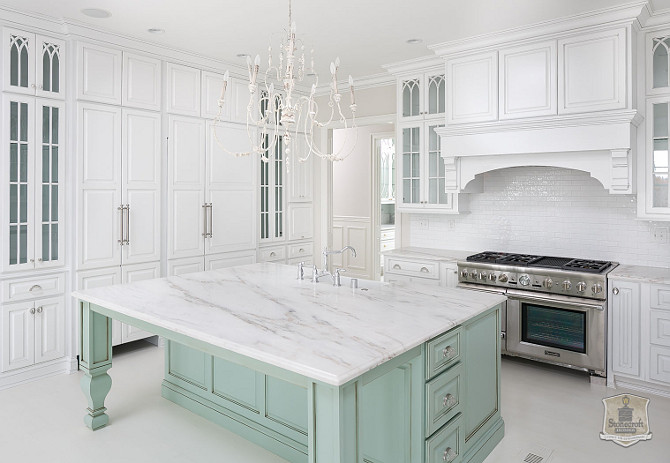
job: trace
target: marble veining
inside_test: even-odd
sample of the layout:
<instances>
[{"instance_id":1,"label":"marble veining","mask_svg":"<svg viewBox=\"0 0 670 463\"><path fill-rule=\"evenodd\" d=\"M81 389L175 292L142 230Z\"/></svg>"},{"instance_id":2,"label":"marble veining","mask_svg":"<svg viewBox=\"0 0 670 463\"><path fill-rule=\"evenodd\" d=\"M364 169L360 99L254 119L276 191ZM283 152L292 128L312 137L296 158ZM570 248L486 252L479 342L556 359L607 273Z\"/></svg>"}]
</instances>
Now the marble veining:
<instances>
[{"instance_id":1,"label":"marble veining","mask_svg":"<svg viewBox=\"0 0 670 463\"><path fill-rule=\"evenodd\" d=\"M297 280L295 267L269 263L250 265L74 292L74 297L149 323L332 385L338 386L454 327L505 300L503 296L458 289L419 286L415 287L371 281L360 281L358 290L348 287L349 279L343 277L343 286L335 287L325 280L315 284L308 279Z\"/></svg>"},{"instance_id":2,"label":"marble veining","mask_svg":"<svg viewBox=\"0 0 670 463\"><path fill-rule=\"evenodd\" d=\"M670 268L654 267L627 265L620 265L607 275L609 279L620 279L660 284L670 284Z\"/></svg>"}]
</instances>

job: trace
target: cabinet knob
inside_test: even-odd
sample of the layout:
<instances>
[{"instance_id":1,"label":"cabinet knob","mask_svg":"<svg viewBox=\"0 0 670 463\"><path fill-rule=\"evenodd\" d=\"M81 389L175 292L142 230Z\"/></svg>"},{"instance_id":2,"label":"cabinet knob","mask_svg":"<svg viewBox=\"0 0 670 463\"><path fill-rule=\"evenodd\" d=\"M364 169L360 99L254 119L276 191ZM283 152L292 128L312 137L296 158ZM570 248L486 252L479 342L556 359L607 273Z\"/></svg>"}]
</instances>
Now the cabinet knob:
<instances>
[{"instance_id":1,"label":"cabinet knob","mask_svg":"<svg viewBox=\"0 0 670 463\"><path fill-rule=\"evenodd\" d=\"M272 257L276 256L276 254L274 251L270 253L270 257Z\"/></svg>"},{"instance_id":2,"label":"cabinet knob","mask_svg":"<svg viewBox=\"0 0 670 463\"><path fill-rule=\"evenodd\" d=\"M452 394L449 393L444 397L443 402L443 406L446 407L451 408L457 404L457 400L456 399Z\"/></svg>"},{"instance_id":3,"label":"cabinet knob","mask_svg":"<svg viewBox=\"0 0 670 463\"><path fill-rule=\"evenodd\" d=\"M612 289L612 291L614 295L618 295L620 291L618 287L617 289L616 287Z\"/></svg>"},{"instance_id":4,"label":"cabinet knob","mask_svg":"<svg viewBox=\"0 0 670 463\"><path fill-rule=\"evenodd\" d=\"M451 447L447 447L443 455L443 461L447 462L451 462L455 460L457 458L458 454L459 453L454 452L452 448Z\"/></svg>"},{"instance_id":5,"label":"cabinet knob","mask_svg":"<svg viewBox=\"0 0 670 463\"><path fill-rule=\"evenodd\" d=\"M30 311L31 314L35 314L35 308L31 308Z\"/></svg>"},{"instance_id":6,"label":"cabinet knob","mask_svg":"<svg viewBox=\"0 0 670 463\"><path fill-rule=\"evenodd\" d=\"M43 312L43 307L41 306L37 308L37 313L39 314Z\"/></svg>"},{"instance_id":7,"label":"cabinet knob","mask_svg":"<svg viewBox=\"0 0 670 463\"><path fill-rule=\"evenodd\" d=\"M443 357L446 358L451 358L453 357L455 353L455 349L450 345L443 349Z\"/></svg>"}]
</instances>

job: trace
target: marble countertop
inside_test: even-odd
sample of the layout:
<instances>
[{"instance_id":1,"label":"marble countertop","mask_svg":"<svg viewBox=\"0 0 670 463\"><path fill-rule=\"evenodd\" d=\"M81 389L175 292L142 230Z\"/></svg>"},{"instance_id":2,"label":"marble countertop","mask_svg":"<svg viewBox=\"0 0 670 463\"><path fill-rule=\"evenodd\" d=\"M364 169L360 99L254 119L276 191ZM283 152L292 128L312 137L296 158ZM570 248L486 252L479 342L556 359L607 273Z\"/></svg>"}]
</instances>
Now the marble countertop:
<instances>
[{"instance_id":1,"label":"marble countertop","mask_svg":"<svg viewBox=\"0 0 670 463\"><path fill-rule=\"evenodd\" d=\"M383 252L384 256L389 256L401 258L419 259L437 261L455 262L461 260L465 260L466 257L478 253L474 251L450 250L426 248L414 247L405 247Z\"/></svg>"},{"instance_id":2,"label":"marble countertop","mask_svg":"<svg viewBox=\"0 0 670 463\"><path fill-rule=\"evenodd\" d=\"M342 385L381 364L460 324L505 300L503 296L460 289L419 286L415 287L360 280L358 289L349 288L349 278L343 278L343 286L335 287L325 279L314 285L306 275L305 280L296 280L296 267L277 264L263 263L73 292L74 297L149 323L335 386Z\"/></svg>"},{"instance_id":3,"label":"marble countertop","mask_svg":"<svg viewBox=\"0 0 670 463\"><path fill-rule=\"evenodd\" d=\"M632 281L637 281L660 284L670 284L670 268L648 267L644 266L620 265L608 274L608 278L612 279L613 278Z\"/></svg>"}]
</instances>

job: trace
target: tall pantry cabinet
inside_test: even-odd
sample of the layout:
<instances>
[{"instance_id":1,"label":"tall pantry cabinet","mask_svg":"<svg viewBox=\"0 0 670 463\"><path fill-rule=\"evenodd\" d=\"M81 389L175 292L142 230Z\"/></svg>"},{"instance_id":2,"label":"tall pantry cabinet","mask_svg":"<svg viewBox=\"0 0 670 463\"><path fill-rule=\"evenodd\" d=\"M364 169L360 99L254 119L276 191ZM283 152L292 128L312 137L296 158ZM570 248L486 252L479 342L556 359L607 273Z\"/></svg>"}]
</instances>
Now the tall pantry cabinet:
<instances>
[{"instance_id":1,"label":"tall pantry cabinet","mask_svg":"<svg viewBox=\"0 0 670 463\"><path fill-rule=\"evenodd\" d=\"M77 59L77 189L76 267L78 287L84 289L111 284L134 282L160 276L161 240L161 117L160 108L161 60L85 43L78 43L76 47ZM113 345L147 337L148 333L115 321L113 327Z\"/></svg>"},{"instance_id":2,"label":"tall pantry cabinet","mask_svg":"<svg viewBox=\"0 0 670 463\"><path fill-rule=\"evenodd\" d=\"M0 198L2 206L1 227L0 320L0 386L68 368L66 354L66 336L70 333L66 327L64 253L65 181L65 82L64 75L66 48L63 40L5 27L2 40L2 115L0 169L1 181Z\"/></svg>"}]
</instances>

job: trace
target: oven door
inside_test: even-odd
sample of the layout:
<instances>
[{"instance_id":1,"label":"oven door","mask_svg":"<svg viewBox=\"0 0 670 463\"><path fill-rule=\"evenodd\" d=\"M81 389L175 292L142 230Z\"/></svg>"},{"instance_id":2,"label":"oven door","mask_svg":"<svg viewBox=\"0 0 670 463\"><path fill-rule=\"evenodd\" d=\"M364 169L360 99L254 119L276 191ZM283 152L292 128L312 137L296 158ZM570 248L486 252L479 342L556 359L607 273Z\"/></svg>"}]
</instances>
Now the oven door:
<instances>
[{"instance_id":1,"label":"oven door","mask_svg":"<svg viewBox=\"0 0 670 463\"><path fill-rule=\"evenodd\" d=\"M563 296L553 296L531 295L508 290L507 312L508 316L507 331L507 351L516 355L588 370L604 375L606 369L605 358L606 336L606 302Z\"/></svg>"}]
</instances>

